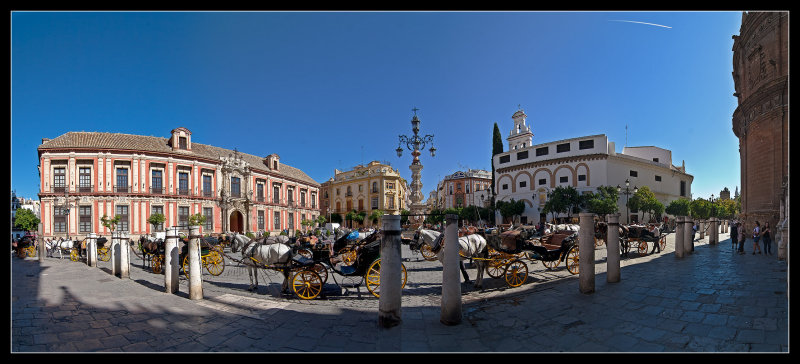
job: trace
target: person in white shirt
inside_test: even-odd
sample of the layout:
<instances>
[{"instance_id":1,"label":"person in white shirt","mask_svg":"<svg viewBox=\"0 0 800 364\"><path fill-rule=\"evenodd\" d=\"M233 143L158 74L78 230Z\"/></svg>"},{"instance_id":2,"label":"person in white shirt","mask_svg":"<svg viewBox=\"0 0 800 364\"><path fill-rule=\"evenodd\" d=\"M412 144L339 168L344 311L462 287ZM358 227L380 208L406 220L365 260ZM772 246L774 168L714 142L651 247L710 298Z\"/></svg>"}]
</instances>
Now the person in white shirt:
<instances>
[{"instance_id":1,"label":"person in white shirt","mask_svg":"<svg viewBox=\"0 0 800 364\"><path fill-rule=\"evenodd\" d=\"M756 254L756 250L758 250L758 254L762 254L761 249L758 242L760 237L760 224L757 220L755 223L756 226L753 230L753 235L754 249L752 254L754 255Z\"/></svg>"}]
</instances>

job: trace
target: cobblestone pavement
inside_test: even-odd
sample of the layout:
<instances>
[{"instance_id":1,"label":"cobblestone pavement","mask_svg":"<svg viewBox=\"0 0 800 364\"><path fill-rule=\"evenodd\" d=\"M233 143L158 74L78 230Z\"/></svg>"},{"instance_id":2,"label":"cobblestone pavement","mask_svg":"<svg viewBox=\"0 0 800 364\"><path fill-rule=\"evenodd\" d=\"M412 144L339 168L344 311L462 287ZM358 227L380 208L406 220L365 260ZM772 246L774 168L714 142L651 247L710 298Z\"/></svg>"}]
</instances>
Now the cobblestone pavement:
<instances>
[{"instance_id":1,"label":"cobblestone pavement","mask_svg":"<svg viewBox=\"0 0 800 364\"><path fill-rule=\"evenodd\" d=\"M164 293L164 277L142 268L140 259L132 254L130 278L122 279L111 274L110 262L99 262L98 268L66 259L48 258L41 265L36 258L11 258L11 352L499 352L788 352L788 265L774 256L733 254L728 234L720 234L720 245L707 245L707 239L695 241L695 252L681 259L674 257L674 234L669 234L665 251L641 257L634 253L622 260L621 282L606 283L604 245L596 249L595 293L579 293L578 277L567 272L563 265L550 272L540 262L528 261L530 276L524 285L509 289L501 279L485 278L483 291L476 291L470 283L462 283L462 322L452 326L440 324L441 263L425 261L402 246L409 279L402 296L401 325L388 329L378 327L378 301L356 279L333 275L325 286L324 297L309 301L279 294L282 277L278 272L259 272L259 290L248 293L248 271L230 261L220 276L203 275L203 300L189 300L187 281L182 277L178 294ZM470 279L475 277L475 268L469 268Z\"/></svg>"}]
</instances>

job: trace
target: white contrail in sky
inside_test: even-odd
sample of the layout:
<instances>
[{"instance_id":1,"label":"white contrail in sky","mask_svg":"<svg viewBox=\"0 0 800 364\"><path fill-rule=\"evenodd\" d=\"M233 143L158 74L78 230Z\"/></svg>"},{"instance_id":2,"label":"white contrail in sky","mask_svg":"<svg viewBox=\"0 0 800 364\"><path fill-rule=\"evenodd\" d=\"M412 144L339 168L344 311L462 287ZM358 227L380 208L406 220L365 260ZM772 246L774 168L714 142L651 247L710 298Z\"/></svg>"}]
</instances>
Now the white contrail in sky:
<instances>
[{"instance_id":1,"label":"white contrail in sky","mask_svg":"<svg viewBox=\"0 0 800 364\"><path fill-rule=\"evenodd\" d=\"M642 22L637 21L621 20L609 20L612 21L623 22L636 23L641 24L650 25L667 28L671 29L673 27L658 24Z\"/></svg>"}]
</instances>

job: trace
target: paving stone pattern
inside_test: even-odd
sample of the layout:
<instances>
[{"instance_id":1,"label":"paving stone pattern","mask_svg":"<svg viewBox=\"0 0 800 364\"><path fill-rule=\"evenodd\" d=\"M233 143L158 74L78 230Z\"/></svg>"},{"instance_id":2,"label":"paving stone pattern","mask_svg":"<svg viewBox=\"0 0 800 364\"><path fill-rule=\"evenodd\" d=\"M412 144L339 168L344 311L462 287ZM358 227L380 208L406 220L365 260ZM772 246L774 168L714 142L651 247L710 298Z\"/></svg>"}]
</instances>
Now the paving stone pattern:
<instances>
[{"instance_id":1,"label":"paving stone pattern","mask_svg":"<svg viewBox=\"0 0 800 364\"><path fill-rule=\"evenodd\" d=\"M501 279L485 278L483 291L476 291L470 283L462 283L462 322L449 327L440 323L441 263L425 261L402 246L409 279L402 296L401 325L388 329L378 327L378 301L351 277L328 278L323 297L308 301L279 293L282 277L278 272L259 272L259 289L249 293L247 270L229 261L224 273L217 277L203 274L204 300L189 300L187 280L182 276L178 294L164 293L164 276L154 274L133 254L129 280L111 276L110 262L99 262L98 268L65 259L11 258L11 353L41 352L527 352L789 352L787 263L772 256L733 253L728 235L722 233L720 245L707 245L707 239L695 241L695 252L679 260L674 254L674 234L669 234L666 251L641 257L634 253L622 259L621 282L606 283L604 245L596 249L595 293L580 294L578 278L562 267L547 272L540 262L527 261L531 276L523 286L509 289ZM475 268L469 267L470 279L475 277Z\"/></svg>"}]
</instances>

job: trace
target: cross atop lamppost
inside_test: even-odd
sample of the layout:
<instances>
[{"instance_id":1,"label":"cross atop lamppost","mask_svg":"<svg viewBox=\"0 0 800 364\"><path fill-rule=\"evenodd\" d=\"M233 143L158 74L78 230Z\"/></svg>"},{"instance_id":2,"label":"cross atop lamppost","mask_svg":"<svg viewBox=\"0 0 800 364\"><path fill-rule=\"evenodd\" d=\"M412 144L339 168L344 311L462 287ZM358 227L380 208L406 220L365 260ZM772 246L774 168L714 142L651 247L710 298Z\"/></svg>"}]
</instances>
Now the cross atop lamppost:
<instances>
[{"instance_id":1,"label":"cross atop lamppost","mask_svg":"<svg viewBox=\"0 0 800 364\"><path fill-rule=\"evenodd\" d=\"M630 180L626 179L625 184L625 188L624 193L626 196L626 223L630 223L629 219L630 219L628 204L629 197L631 193L629 189L629 181ZM617 189L618 193L622 193L622 189L618 184ZM638 187L634 187L633 192L632 190L633 194L634 194L638 192Z\"/></svg>"},{"instance_id":2,"label":"cross atop lamppost","mask_svg":"<svg viewBox=\"0 0 800 364\"><path fill-rule=\"evenodd\" d=\"M403 143L412 153L413 159L410 168L412 172L411 194L410 197L411 203L410 210L412 214L416 215L421 214L425 211L425 206L420 202L423 200L422 191L421 175L420 172L423 167L419 160L420 150L424 150L427 144L431 145L429 152L433 158L437 149L433 145L433 135L420 136L419 131L420 121L416 113L419 109L415 107L411 110L415 113L411 120L413 136L399 135L399 145L396 150L398 157L402 157L403 147ZM413 220L419 220L417 216Z\"/></svg>"}]
</instances>

